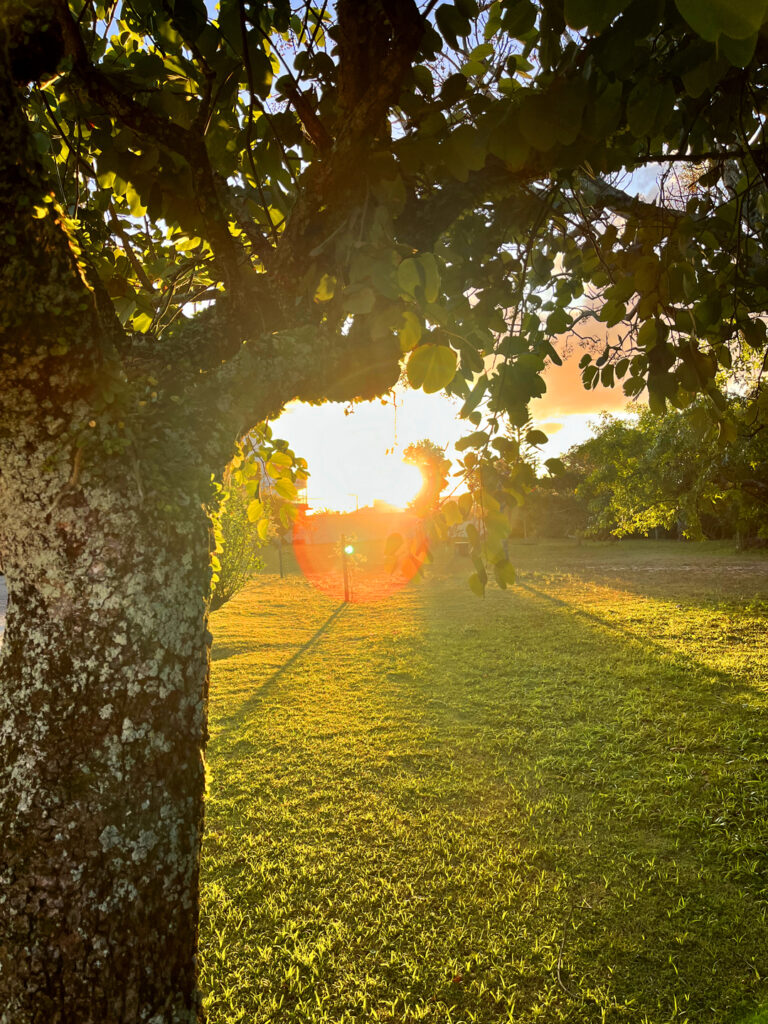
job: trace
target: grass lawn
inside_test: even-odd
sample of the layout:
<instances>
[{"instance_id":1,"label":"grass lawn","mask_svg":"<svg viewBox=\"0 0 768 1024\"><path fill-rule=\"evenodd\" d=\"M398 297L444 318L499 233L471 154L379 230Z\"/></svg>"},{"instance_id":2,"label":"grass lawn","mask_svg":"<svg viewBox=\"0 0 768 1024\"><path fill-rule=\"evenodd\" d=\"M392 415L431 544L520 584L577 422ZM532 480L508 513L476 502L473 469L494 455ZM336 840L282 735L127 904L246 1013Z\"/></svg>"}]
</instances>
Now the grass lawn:
<instances>
[{"instance_id":1,"label":"grass lawn","mask_svg":"<svg viewBox=\"0 0 768 1024\"><path fill-rule=\"evenodd\" d=\"M483 1022L597 1022L737 1024L768 1019L757 1010L768 998L768 559L719 545L624 542L615 545L518 545L519 585L479 600L467 589L468 562L436 564L427 579L380 603L344 606L312 589L299 575L264 575L213 617L214 646L211 697L210 791L203 868L202 957L210 1024L281 1022Z\"/></svg>"}]
</instances>

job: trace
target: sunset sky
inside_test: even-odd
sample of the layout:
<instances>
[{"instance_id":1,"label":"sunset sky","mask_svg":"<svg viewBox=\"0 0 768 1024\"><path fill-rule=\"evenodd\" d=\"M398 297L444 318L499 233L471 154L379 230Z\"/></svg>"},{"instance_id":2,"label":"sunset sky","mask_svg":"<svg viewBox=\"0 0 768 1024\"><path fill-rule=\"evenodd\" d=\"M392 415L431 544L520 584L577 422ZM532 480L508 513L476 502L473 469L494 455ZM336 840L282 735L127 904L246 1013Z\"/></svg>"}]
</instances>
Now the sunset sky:
<instances>
[{"instance_id":1,"label":"sunset sky","mask_svg":"<svg viewBox=\"0 0 768 1024\"><path fill-rule=\"evenodd\" d=\"M396 411L390 398L386 405L378 401L347 407L335 403L313 407L294 402L273 426L276 435L287 438L297 453L308 460L311 476L308 487L308 501L312 507L349 510L371 504L377 499L403 506L416 494L420 483L418 471L402 462L402 450L410 443L427 437L442 446L448 445L447 456L455 460L454 442L466 432L469 425L456 419L461 402L452 401L440 394L431 395L398 387ZM582 386L578 362L583 352L575 350L560 367L550 366L546 372L547 394L530 405L535 423L549 434L550 442L542 448L542 459L556 456L590 435L589 423L603 410L615 413L624 410L628 402L620 387L586 392Z\"/></svg>"},{"instance_id":2,"label":"sunset sky","mask_svg":"<svg viewBox=\"0 0 768 1024\"><path fill-rule=\"evenodd\" d=\"M456 418L461 403L443 396L398 387L396 416L391 399L384 405L378 401L347 407L353 411L346 413L343 405L308 406L293 402L274 425L275 434L287 438L297 453L308 460L311 476L307 493L311 507L347 510L371 504L377 499L403 506L417 493L421 481L413 468L402 463L402 450L410 443L426 437L447 448L447 457L457 459L452 444L471 428ZM584 351L577 342L566 346L561 338L555 345L563 355L563 366L549 365L544 375L548 387L545 396L532 402L530 408L535 424L549 434L549 443L542 448L542 460L559 455L592 434L589 425L603 411L619 414L630 405L620 386L586 391L583 387L578 363ZM616 183L647 201L653 201L658 193L656 168L645 168Z\"/></svg>"}]
</instances>

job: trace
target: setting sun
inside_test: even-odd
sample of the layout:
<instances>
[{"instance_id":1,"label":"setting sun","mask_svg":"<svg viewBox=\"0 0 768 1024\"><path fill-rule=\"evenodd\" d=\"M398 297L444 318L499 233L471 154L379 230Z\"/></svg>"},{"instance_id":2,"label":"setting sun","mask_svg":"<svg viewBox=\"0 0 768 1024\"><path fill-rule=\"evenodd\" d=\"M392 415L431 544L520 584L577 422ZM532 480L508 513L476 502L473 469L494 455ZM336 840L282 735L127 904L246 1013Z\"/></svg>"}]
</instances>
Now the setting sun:
<instances>
[{"instance_id":1,"label":"setting sun","mask_svg":"<svg viewBox=\"0 0 768 1024\"><path fill-rule=\"evenodd\" d=\"M422 486L424 481L421 471L417 466L403 461L399 455L394 454L385 456L378 464L380 471L378 481L374 479L370 480L372 493L375 490L374 498L384 501L399 508L404 508L415 498Z\"/></svg>"}]
</instances>

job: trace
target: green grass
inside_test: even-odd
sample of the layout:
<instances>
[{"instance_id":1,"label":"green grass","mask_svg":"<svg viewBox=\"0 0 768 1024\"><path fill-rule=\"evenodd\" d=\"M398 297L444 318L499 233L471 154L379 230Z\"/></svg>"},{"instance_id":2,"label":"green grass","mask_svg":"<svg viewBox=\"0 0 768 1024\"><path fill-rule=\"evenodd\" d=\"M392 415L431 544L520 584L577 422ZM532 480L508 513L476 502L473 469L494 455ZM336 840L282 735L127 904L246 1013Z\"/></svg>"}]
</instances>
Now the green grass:
<instances>
[{"instance_id":1,"label":"green grass","mask_svg":"<svg viewBox=\"0 0 768 1024\"><path fill-rule=\"evenodd\" d=\"M260 578L214 617L209 804L203 868L202 963L210 1022L483 1022L591 1022L757 1024L768 993L768 559L736 554L724 545L622 544L517 546L520 585L476 600L466 586L467 565L443 562L426 579L382 603L343 607L314 591L298 576Z\"/></svg>"}]
</instances>

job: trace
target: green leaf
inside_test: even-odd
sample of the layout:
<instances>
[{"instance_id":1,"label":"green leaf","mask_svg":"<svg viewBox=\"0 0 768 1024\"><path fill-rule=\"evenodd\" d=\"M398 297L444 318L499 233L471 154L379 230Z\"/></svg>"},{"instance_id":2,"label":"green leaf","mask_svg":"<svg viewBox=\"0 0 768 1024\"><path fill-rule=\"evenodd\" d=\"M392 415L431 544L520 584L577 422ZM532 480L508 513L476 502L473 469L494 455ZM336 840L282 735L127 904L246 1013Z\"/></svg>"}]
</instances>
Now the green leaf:
<instances>
[{"instance_id":1,"label":"green leaf","mask_svg":"<svg viewBox=\"0 0 768 1024\"><path fill-rule=\"evenodd\" d=\"M480 375L466 399L460 413L461 418L469 418L482 400L485 394L488 384L487 378L483 375Z\"/></svg>"},{"instance_id":2,"label":"green leaf","mask_svg":"<svg viewBox=\"0 0 768 1024\"><path fill-rule=\"evenodd\" d=\"M538 11L537 6L529 0L515 0L517 1L508 5L503 17L503 26L510 36L517 38L524 38L534 27Z\"/></svg>"},{"instance_id":3,"label":"green leaf","mask_svg":"<svg viewBox=\"0 0 768 1024\"><path fill-rule=\"evenodd\" d=\"M288 478L282 477L274 482L274 488L281 497L290 501L296 500L298 493L294 483Z\"/></svg>"},{"instance_id":4,"label":"green leaf","mask_svg":"<svg viewBox=\"0 0 768 1024\"><path fill-rule=\"evenodd\" d=\"M342 300L342 305L345 311L351 314L364 314L369 313L373 310L375 303L375 295L373 291L370 287L362 285L350 285L344 289Z\"/></svg>"},{"instance_id":5,"label":"green leaf","mask_svg":"<svg viewBox=\"0 0 768 1024\"><path fill-rule=\"evenodd\" d=\"M674 108L675 100L675 91L671 82L650 82L643 80L637 84L630 94L627 104L627 117L630 129L636 137L653 136L662 130L666 124Z\"/></svg>"},{"instance_id":6,"label":"green leaf","mask_svg":"<svg viewBox=\"0 0 768 1024\"><path fill-rule=\"evenodd\" d=\"M526 436L526 441L529 445L538 446L545 444L548 440L548 435L539 429L532 429L527 431Z\"/></svg>"},{"instance_id":7,"label":"green leaf","mask_svg":"<svg viewBox=\"0 0 768 1024\"><path fill-rule=\"evenodd\" d=\"M458 37L468 36L471 31L471 23L454 5L442 4L435 12L435 21L440 32L449 44L456 48Z\"/></svg>"},{"instance_id":8,"label":"green leaf","mask_svg":"<svg viewBox=\"0 0 768 1024\"><path fill-rule=\"evenodd\" d=\"M266 541L268 535L269 529L269 520L266 518L262 518L257 524L257 533L259 537L262 541Z\"/></svg>"},{"instance_id":9,"label":"green leaf","mask_svg":"<svg viewBox=\"0 0 768 1024\"><path fill-rule=\"evenodd\" d=\"M505 589L509 586L515 584L516 575L514 567L506 558L499 561L495 564L493 569L495 578L497 583L501 589Z\"/></svg>"},{"instance_id":10,"label":"green leaf","mask_svg":"<svg viewBox=\"0 0 768 1024\"><path fill-rule=\"evenodd\" d=\"M420 270L420 263L414 258L406 258L399 264L397 272L398 285L405 294L412 297L416 297L417 288L422 284L422 276Z\"/></svg>"},{"instance_id":11,"label":"green leaf","mask_svg":"<svg viewBox=\"0 0 768 1024\"><path fill-rule=\"evenodd\" d=\"M324 274L321 279L314 296L315 301L320 302L325 302L331 300L334 295L337 280L335 276Z\"/></svg>"},{"instance_id":12,"label":"green leaf","mask_svg":"<svg viewBox=\"0 0 768 1024\"><path fill-rule=\"evenodd\" d=\"M547 320L547 328L550 333L554 335L562 334L570 330L572 323L571 319L564 309L558 308L551 313Z\"/></svg>"},{"instance_id":13,"label":"green leaf","mask_svg":"<svg viewBox=\"0 0 768 1024\"><path fill-rule=\"evenodd\" d=\"M585 94L583 86L577 79L566 85L557 85L542 93L529 93L520 107L520 126L524 136L532 147L540 151L546 151L558 142L564 145L571 145L579 136L585 104Z\"/></svg>"},{"instance_id":14,"label":"green leaf","mask_svg":"<svg viewBox=\"0 0 768 1024\"><path fill-rule=\"evenodd\" d=\"M440 295L440 273L436 259L432 253L426 252L417 257L406 258L399 264L397 273L398 285L404 295L419 299L422 291L425 302L434 303Z\"/></svg>"},{"instance_id":15,"label":"green leaf","mask_svg":"<svg viewBox=\"0 0 768 1024\"><path fill-rule=\"evenodd\" d=\"M469 492L458 496L457 503L463 519L470 515L473 505L473 497Z\"/></svg>"},{"instance_id":16,"label":"green leaf","mask_svg":"<svg viewBox=\"0 0 768 1024\"><path fill-rule=\"evenodd\" d=\"M565 0L564 7L564 13L567 24L571 27L577 29L589 28L591 32L596 34L604 31L616 15L622 11L628 4L629 0Z\"/></svg>"},{"instance_id":17,"label":"green leaf","mask_svg":"<svg viewBox=\"0 0 768 1024\"><path fill-rule=\"evenodd\" d=\"M517 118L509 116L493 129L488 140L488 151L506 163L511 170L520 170L526 164L530 151L530 146L523 136Z\"/></svg>"},{"instance_id":18,"label":"green leaf","mask_svg":"<svg viewBox=\"0 0 768 1024\"><path fill-rule=\"evenodd\" d=\"M426 252L420 257L419 261L424 273L424 294L425 298L428 303L433 303L438 299L440 288L440 274L436 259L432 253Z\"/></svg>"},{"instance_id":19,"label":"green leaf","mask_svg":"<svg viewBox=\"0 0 768 1024\"><path fill-rule=\"evenodd\" d=\"M478 45L470 52L469 56L470 60L481 60L491 56L494 54L494 47L491 43L485 42Z\"/></svg>"},{"instance_id":20,"label":"green leaf","mask_svg":"<svg viewBox=\"0 0 768 1024\"><path fill-rule=\"evenodd\" d=\"M178 252L186 252L194 249L199 245L201 240L200 237L189 237L184 235L182 236L178 236L178 240L175 243L175 247Z\"/></svg>"},{"instance_id":21,"label":"green leaf","mask_svg":"<svg viewBox=\"0 0 768 1024\"><path fill-rule=\"evenodd\" d=\"M404 322L404 326L399 330L398 334L400 341L401 351L407 352L413 349L418 343L421 338L423 330L421 321L414 313L407 311L402 314Z\"/></svg>"},{"instance_id":22,"label":"green leaf","mask_svg":"<svg viewBox=\"0 0 768 1024\"><path fill-rule=\"evenodd\" d=\"M409 381L412 387L421 388L427 393L434 393L447 386L455 375L457 364L457 356L454 350L447 346L429 343L418 347L412 351L407 364L407 373Z\"/></svg>"},{"instance_id":23,"label":"green leaf","mask_svg":"<svg viewBox=\"0 0 768 1024\"><path fill-rule=\"evenodd\" d=\"M434 93L434 81L432 73L428 67L424 65L416 65L413 69L414 79L419 90L424 94L430 96Z\"/></svg>"},{"instance_id":24,"label":"green leaf","mask_svg":"<svg viewBox=\"0 0 768 1024\"><path fill-rule=\"evenodd\" d=\"M733 39L745 39L758 31L765 20L768 7L768 0L674 0L679 12L697 34L709 42L716 42L722 34Z\"/></svg>"},{"instance_id":25,"label":"green leaf","mask_svg":"<svg viewBox=\"0 0 768 1024\"><path fill-rule=\"evenodd\" d=\"M463 437L456 442L454 446L457 451L463 451L469 448L482 448L489 442L489 434L485 431L476 431L464 437Z\"/></svg>"},{"instance_id":26,"label":"green leaf","mask_svg":"<svg viewBox=\"0 0 768 1024\"><path fill-rule=\"evenodd\" d=\"M735 39L725 35L721 35L718 46L720 51L733 66L743 68L747 67L754 55L758 38L758 32L741 39Z\"/></svg>"},{"instance_id":27,"label":"green leaf","mask_svg":"<svg viewBox=\"0 0 768 1024\"><path fill-rule=\"evenodd\" d=\"M270 462L276 466L289 467L293 465L293 459L286 452L280 451L273 451L270 456Z\"/></svg>"},{"instance_id":28,"label":"green leaf","mask_svg":"<svg viewBox=\"0 0 768 1024\"><path fill-rule=\"evenodd\" d=\"M656 345L658 338L657 324L655 320L647 320L639 329L637 342L638 346L648 351Z\"/></svg>"},{"instance_id":29,"label":"green leaf","mask_svg":"<svg viewBox=\"0 0 768 1024\"><path fill-rule=\"evenodd\" d=\"M251 501L247 509L247 517L250 522L255 522L263 518L264 514L264 508L262 502L256 498L255 500Z\"/></svg>"},{"instance_id":30,"label":"green leaf","mask_svg":"<svg viewBox=\"0 0 768 1024\"><path fill-rule=\"evenodd\" d=\"M470 60L461 66L461 73L468 78L479 76L483 76L487 70L483 62Z\"/></svg>"},{"instance_id":31,"label":"green leaf","mask_svg":"<svg viewBox=\"0 0 768 1024\"><path fill-rule=\"evenodd\" d=\"M485 587L478 574L474 573L468 578L468 585L474 594L479 597L483 597L485 592Z\"/></svg>"},{"instance_id":32,"label":"green leaf","mask_svg":"<svg viewBox=\"0 0 768 1024\"><path fill-rule=\"evenodd\" d=\"M477 0L455 0L455 5L461 14L468 19L476 18L479 13L479 8Z\"/></svg>"},{"instance_id":33,"label":"green leaf","mask_svg":"<svg viewBox=\"0 0 768 1024\"><path fill-rule=\"evenodd\" d=\"M549 108L546 100L543 96L533 93L526 96L520 108L519 117L520 130L525 141L538 151L546 151L552 148L557 140L557 126L549 116Z\"/></svg>"}]
</instances>

